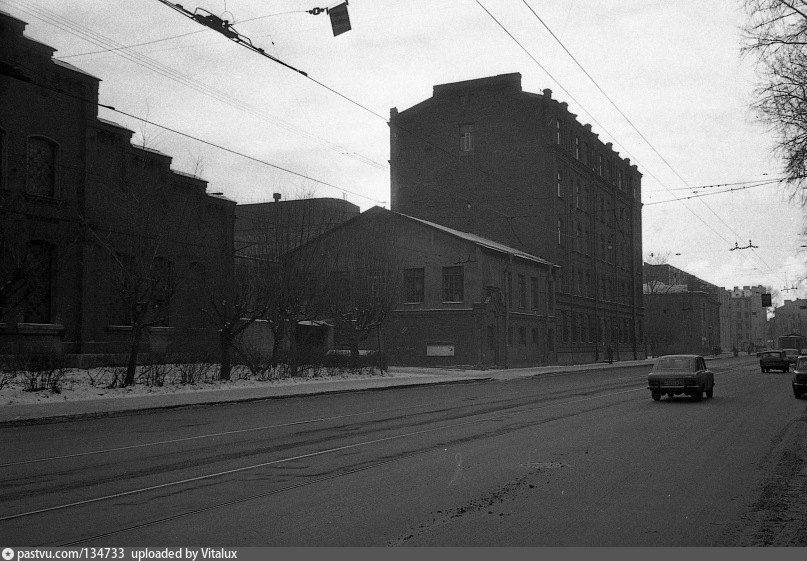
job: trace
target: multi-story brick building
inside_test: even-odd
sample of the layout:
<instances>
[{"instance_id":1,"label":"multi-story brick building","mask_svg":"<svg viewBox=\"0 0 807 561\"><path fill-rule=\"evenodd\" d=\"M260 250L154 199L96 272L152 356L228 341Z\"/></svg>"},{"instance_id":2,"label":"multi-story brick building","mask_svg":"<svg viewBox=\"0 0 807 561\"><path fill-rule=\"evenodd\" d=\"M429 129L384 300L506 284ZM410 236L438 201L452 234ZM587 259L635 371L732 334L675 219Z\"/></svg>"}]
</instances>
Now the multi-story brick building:
<instances>
[{"instance_id":1,"label":"multi-story brick building","mask_svg":"<svg viewBox=\"0 0 807 561\"><path fill-rule=\"evenodd\" d=\"M722 287L719 291L720 309L720 346L723 352L733 351L736 347L737 338L736 323L733 321L731 311L731 291Z\"/></svg>"},{"instance_id":2,"label":"multi-story brick building","mask_svg":"<svg viewBox=\"0 0 807 561\"><path fill-rule=\"evenodd\" d=\"M761 286L752 286L734 287L731 292L730 305L730 315L735 326L736 339L733 344L738 350L751 352L756 349L765 348L769 336L767 320L767 310L762 305L761 295L770 291L765 287Z\"/></svg>"},{"instance_id":3,"label":"multi-story brick building","mask_svg":"<svg viewBox=\"0 0 807 561\"><path fill-rule=\"evenodd\" d=\"M643 352L644 313L642 288L641 175L633 165L614 151L611 143L603 143L588 124L581 124L564 103L553 99L549 89L538 95L521 90L521 74L515 73L434 86L432 97L406 110L391 109L391 209L487 238L543 258L562 267L557 294L558 315L557 354L559 363L601 361L610 347L618 358L638 358Z\"/></svg>"},{"instance_id":4,"label":"multi-story brick building","mask_svg":"<svg viewBox=\"0 0 807 561\"><path fill-rule=\"evenodd\" d=\"M209 294L224 290L232 281L233 202L206 193L206 181L171 169L171 157L130 143L133 131L98 117L98 79L73 66L52 58L55 49L24 36L26 23L0 11L0 245L0 354L47 350L82 356L126 353L130 342L132 317L124 302L127 290L131 294L136 274L161 294L150 303L160 310L160 320L143 343L143 350L152 350L177 334L196 342L216 335L203 327L201 307L208 303Z\"/></svg>"},{"instance_id":5,"label":"multi-story brick building","mask_svg":"<svg viewBox=\"0 0 807 561\"><path fill-rule=\"evenodd\" d=\"M775 315L770 321L769 340L776 341L778 337L791 334L796 334L807 335L807 299L795 299L793 300L785 300L782 306L775 308Z\"/></svg>"}]
</instances>

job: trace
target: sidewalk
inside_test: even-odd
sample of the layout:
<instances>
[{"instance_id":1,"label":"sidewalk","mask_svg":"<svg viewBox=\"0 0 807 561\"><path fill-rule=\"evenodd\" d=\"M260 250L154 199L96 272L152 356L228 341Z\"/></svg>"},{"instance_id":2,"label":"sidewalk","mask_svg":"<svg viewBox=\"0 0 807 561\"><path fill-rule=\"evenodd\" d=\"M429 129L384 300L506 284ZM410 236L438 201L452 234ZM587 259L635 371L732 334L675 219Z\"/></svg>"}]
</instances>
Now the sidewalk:
<instances>
[{"instance_id":1,"label":"sidewalk","mask_svg":"<svg viewBox=\"0 0 807 561\"><path fill-rule=\"evenodd\" d=\"M507 369L485 370L402 367L391 367L387 375L353 379L326 379L288 384L268 384L258 386L208 389L171 393L156 393L152 395L138 395L107 398L72 400L27 404L0 405L0 423L23 423L52 422L72 417L99 417L137 411L280 398L306 396L353 391L372 391L400 387L517 379L558 373L645 366L649 369L653 359L632 361L616 361L612 364L600 363L577 365L534 367Z\"/></svg>"}]
</instances>

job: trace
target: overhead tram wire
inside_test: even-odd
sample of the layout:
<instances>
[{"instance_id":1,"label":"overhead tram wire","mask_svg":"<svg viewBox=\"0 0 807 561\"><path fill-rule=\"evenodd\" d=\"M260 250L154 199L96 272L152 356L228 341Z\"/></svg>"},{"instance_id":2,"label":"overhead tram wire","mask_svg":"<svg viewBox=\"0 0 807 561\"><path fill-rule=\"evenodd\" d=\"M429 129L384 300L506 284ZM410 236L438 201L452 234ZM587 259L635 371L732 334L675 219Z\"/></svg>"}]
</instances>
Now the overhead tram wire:
<instances>
[{"instance_id":1,"label":"overhead tram wire","mask_svg":"<svg viewBox=\"0 0 807 561\"><path fill-rule=\"evenodd\" d=\"M125 46L94 31L44 8L30 6L11 0L6 0L23 12L100 47L107 48L115 54L149 70L229 106L272 123L281 128L316 141L328 149L380 170L389 169L386 165L376 162L370 157L357 153L284 121L268 112L237 99L228 93L205 84L176 71L141 53L123 50Z\"/></svg>"},{"instance_id":2,"label":"overhead tram wire","mask_svg":"<svg viewBox=\"0 0 807 561\"><path fill-rule=\"evenodd\" d=\"M582 71L609 102L634 130L647 144L651 149L678 178L686 186L691 189L688 183L659 151L655 147L650 141L638 128L633 122L617 105L613 100L570 51L560 39L526 1L522 0L522 2ZM736 230L729 224L704 201L699 201L715 216L738 238L740 237ZM773 273L773 269L757 254L759 258ZM669 188L664 183L659 182L663 187L669 191L675 196ZM689 211L697 216L697 214L685 204ZM722 239L726 240L722 235L718 234ZM700 220L705 224L707 222ZM712 228L715 233L717 232Z\"/></svg>"},{"instance_id":3,"label":"overhead tram wire","mask_svg":"<svg viewBox=\"0 0 807 561\"><path fill-rule=\"evenodd\" d=\"M774 181L767 181L752 185L747 185L742 187L738 187L715 192L710 192L695 194L689 196L652 202L643 203L643 206L651 206L661 204L684 201L690 199L698 199L704 197L736 192L758 187L779 183L780 181L772 180Z\"/></svg>"},{"instance_id":4,"label":"overhead tram wire","mask_svg":"<svg viewBox=\"0 0 807 561\"><path fill-rule=\"evenodd\" d=\"M65 59L106 53L124 49L128 49L151 45L205 32L205 29L199 30L163 38L109 49L64 55L60 55L58 59ZM233 22L239 24L262 19L295 13L306 13L305 10L293 10L269 14L245 19L238 22Z\"/></svg>"},{"instance_id":5,"label":"overhead tram wire","mask_svg":"<svg viewBox=\"0 0 807 561\"><path fill-rule=\"evenodd\" d=\"M575 100L562 84L550 74L514 36L479 0L476 0L477 4L497 23L526 54L545 72L577 103L585 110L579 102ZM629 123L659 157L686 186L688 184L669 163L655 148L622 112L618 107L617 109ZM727 239L710 224L699 215L684 201L684 206L700 221L718 236L729 244L732 243ZM735 237L739 237L739 235L733 227L726 223L724 219L719 215L704 201L699 201L730 230L734 233ZM776 274L772 267L755 251L753 252L761 262L774 274ZM670 190L668 186L651 173L649 173L656 181L675 196ZM573 59L581 68L597 87L601 89L591 77L573 56ZM552 34L555 38L568 53L568 50L552 32ZM609 101L616 107L612 100L606 95ZM534 11L530 8L531 11L537 16ZM603 126L603 130L608 131ZM587 114L591 115L587 110ZM549 28L544 24L545 27Z\"/></svg>"},{"instance_id":6,"label":"overhead tram wire","mask_svg":"<svg viewBox=\"0 0 807 561\"><path fill-rule=\"evenodd\" d=\"M611 133L600 123L593 116L568 90L565 86L548 71L529 51L479 0L474 0L495 23L526 53L535 64L539 66L570 98L573 101L578 104L583 111L605 132L615 140L623 148L630 158L639 163L638 159L632 156L625 146L617 140L616 136ZM727 243L732 243L716 230L707 222L690 208L689 206L685 205L692 214L706 226ZM658 183L667 188L665 184L644 166L649 175L655 179Z\"/></svg>"},{"instance_id":7,"label":"overhead tram wire","mask_svg":"<svg viewBox=\"0 0 807 561\"><path fill-rule=\"evenodd\" d=\"M116 108L110 105L75 95L57 88L30 80L21 80L27 83L70 97L77 100L110 110L128 117L209 146L278 170L337 190L346 193L377 203L382 203L382 201L305 174L301 173L244 153L178 130Z\"/></svg>"},{"instance_id":8,"label":"overhead tram wire","mask_svg":"<svg viewBox=\"0 0 807 561\"><path fill-rule=\"evenodd\" d=\"M104 42L113 46L121 46L121 45L94 32L44 9L40 9L40 13L38 14L26 9L27 6L18 6L18 9L69 33L76 35L87 41L100 46L105 46ZM180 81L169 73L174 71L167 67L169 74L156 70L150 64L157 65L157 67L163 66L149 58L135 53L128 53L124 51L117 53L131 61L146 67L170 79ZM348 101L352 104L383 120L388 126L392 126L385 117L317 80L309 78L315 83ZM174 131L178 134L198 141L254 160L303 177L308 177L298 173L290 171L275 165L234 151L217 145L211 142L202 140L180 131ZM445 149L433 140L424 138L398 125L398 130L411 134L427 143L443 153L452 157L459 161L459 157L451 151ZM167 130L172 131L173 129L149 121L103 104L97 104L100 106ZM473 201L476 205L488 207L491 213L501 216L509 220L517 219L481 201ZM313 178L309 178L314 181L379 203L384 202L363 195L359 195L350 191ZM505 183L488 171L475 166L480 172L489 177L494 181L500 183ZM451 197L461 202L469 202L467 197L462 197L446 193ZM135 54L148 61L142 64L132 58ZM532 225L527 220L520 221ZM59 24L60 19L66 23Z\"/></svg>"}]
</instances>

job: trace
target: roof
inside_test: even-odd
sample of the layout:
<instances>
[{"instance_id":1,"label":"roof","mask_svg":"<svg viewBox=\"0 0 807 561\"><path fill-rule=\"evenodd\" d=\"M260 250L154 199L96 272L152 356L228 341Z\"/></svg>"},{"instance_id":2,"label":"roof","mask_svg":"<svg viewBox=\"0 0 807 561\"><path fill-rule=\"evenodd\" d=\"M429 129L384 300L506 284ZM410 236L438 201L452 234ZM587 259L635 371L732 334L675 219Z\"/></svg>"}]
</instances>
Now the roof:
<instances>
[{"instance_id":1,"label":"roof","mask_svg":"<svg viewBox=\"0 0 807 561\"><path fill-rule=\"evenodd\" d=\"M101 79L71 64L64 61L59 60L55 58L51 58L52 62L58 66L68 69L75 72L83 74L96 80L101 81Z\"/></svg>"},{"instance_id":2,"label":"roof","mask_svg":"<svg viewBox=\"0 0 807 561\"><path fill-rule=\"evenodd\" d=\"M699 358L703 355L691 354L674 354L672 355L664 355L656 358L659 358L657 359L679 358Z\"/></svg>"},{"instance_id":3,"label":"roof","mask_svg":"<svg viewBox=\"0 0 807 561\"><path fill-rule=\"evenodd\" d=\"M439 224L396 212L376 206L368 211L385 212L393 214L412 221L420 223L428 227L436 229L484 248L514 256L526 260L553 267L560 267L552 262L520 250L471 233L459 231Z\"/></svg>"}]
</instances>

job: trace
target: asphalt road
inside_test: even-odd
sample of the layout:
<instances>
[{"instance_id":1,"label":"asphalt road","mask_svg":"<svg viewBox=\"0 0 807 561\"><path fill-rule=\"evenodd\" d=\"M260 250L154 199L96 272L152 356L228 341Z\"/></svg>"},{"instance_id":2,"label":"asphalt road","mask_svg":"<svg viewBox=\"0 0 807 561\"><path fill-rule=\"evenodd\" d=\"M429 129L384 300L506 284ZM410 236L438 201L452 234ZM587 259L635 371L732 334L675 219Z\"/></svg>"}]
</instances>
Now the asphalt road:
<instances>
[{"instance_id":1,"label":"asphalt road","mask_svg":"<svg viewBox=\"0 0 807 561\"><path fill-rule=\"evenodd\" d=\"M681 397L653 402L646 387L647 367L555 375L511 380L362 392L180 409L28 426L0 426L0 535L5 545L210 546L421 546L674 546L807 545L807 401L793 398L789 374L761 374L754 359L742 358L711 361L716 380L715 397L698 402Z\"/></svg>"}]
</instances>

